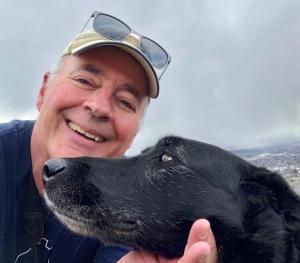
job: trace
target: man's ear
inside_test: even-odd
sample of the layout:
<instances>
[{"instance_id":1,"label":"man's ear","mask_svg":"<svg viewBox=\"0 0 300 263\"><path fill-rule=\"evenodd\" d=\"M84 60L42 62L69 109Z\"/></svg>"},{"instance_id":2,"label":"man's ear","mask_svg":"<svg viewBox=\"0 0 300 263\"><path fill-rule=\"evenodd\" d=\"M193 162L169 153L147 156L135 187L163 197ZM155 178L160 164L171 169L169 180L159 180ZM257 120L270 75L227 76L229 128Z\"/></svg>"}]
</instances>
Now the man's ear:
<instances>
[{"instance_id":1,"label":"man's ear","mask_svg":"<svg viewBox=\"0 0 300 263\"><path fill-rule=\"evenodd\" d=\"M45 96L46 90L48 86L50 76L50 72L48 70L45 74L44 72L43 79L43 81L37 97L36 104L38 110L40 111L41 108L43 104Z\"/></svg>"}]
</instances>

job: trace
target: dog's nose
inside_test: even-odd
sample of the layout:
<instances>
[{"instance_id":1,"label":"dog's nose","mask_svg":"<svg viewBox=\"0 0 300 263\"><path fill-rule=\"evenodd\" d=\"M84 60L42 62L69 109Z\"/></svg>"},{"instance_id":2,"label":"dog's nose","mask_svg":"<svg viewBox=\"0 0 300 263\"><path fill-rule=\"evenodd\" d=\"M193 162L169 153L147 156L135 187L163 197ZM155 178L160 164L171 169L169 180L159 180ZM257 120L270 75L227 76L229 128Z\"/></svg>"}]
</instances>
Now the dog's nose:
<instances>
[{"instance_id":1,"label":"dog's nose","mask_svg":"<svg viewBox=\"0 0 300 263\"><path fill-rule=\"evenodd\" d=\"M60 172L64 170L66 167L66 161L63 159L51 159L47 161L46 161L43 168L43 179L44 183L47 183L52 177L56 175Z\"/></svg>"}]
</instances>

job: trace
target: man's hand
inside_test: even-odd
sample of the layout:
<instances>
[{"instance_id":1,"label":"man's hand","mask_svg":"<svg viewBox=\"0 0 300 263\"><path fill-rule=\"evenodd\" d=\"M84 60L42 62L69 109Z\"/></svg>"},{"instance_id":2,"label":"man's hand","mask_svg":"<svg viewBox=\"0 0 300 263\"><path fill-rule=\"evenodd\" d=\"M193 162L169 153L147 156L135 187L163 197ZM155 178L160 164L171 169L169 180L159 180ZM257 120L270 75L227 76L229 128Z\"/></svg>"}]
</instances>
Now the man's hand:
<instances>
[{"instance_id":1,"label":"man's hand","mask_svg":"<svg viewBox=\"0 0 300 263\"><path fill-rule=\"evenodd\" d=\"M204 219L200 219L195 221L190 231L189 237L185 248L184 255L180 258L176 259L168 260L159 256L143 252L137 252L133 251L129 253L120 259L117 263L217 263L217 252L215 240L208 221Z\"/></svg>"}]
</instances>

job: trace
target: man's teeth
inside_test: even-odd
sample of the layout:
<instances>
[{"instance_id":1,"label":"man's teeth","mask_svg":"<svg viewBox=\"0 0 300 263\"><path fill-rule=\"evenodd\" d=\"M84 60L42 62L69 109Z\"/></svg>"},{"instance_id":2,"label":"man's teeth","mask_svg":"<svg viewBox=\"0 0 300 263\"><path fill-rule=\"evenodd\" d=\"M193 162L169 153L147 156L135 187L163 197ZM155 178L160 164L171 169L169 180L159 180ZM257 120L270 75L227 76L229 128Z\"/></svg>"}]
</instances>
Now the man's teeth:
<instances>
[{"instance_id":1,"label":"man's teeth","mask_svg":"<svg viewBox=\"0 0 300 263\"><path fill-rule=\"evenodd\" d=\"M75 124L71 122L68 123L68 124L71 129L91 139L97 142L101 142L105 140L104 139L103 137L96 136L82 129L82 128Z\"/></svg>"}]
</instances>

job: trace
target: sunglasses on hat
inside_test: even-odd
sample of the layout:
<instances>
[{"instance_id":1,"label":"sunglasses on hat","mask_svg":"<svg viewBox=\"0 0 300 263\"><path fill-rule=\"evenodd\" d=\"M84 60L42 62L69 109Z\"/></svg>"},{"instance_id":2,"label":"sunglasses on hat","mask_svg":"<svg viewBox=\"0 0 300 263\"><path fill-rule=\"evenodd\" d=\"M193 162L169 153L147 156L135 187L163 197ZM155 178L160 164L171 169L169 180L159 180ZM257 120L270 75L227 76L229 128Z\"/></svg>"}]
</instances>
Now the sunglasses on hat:
<instances>
[{"instance_id":1,"label":"sunglasses on hat","mask_svg":"<svg viewBox=\"0 0 300 263\"><path fill-rule=\"evenodd\" d=\"M115 17L101 12L95 11L89 18L87 22L81 31L82 32L85 28L91 18L94 18L93 23L93 28L95 32L104 37L108 39L121 42L126 42L126 38L131 38L131 44L132 42L132 38L136 38L137 42L137 46L134 48L138 48L142 54L146 57L153 67L162 71L158 76L159 80L162 76L171 60L171 58L165 50L157 43L149 38L141 35L134 31L126 24L122 21Z\"/></svg>"}]
</instances>

